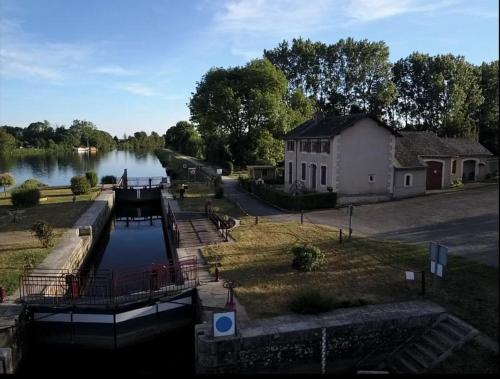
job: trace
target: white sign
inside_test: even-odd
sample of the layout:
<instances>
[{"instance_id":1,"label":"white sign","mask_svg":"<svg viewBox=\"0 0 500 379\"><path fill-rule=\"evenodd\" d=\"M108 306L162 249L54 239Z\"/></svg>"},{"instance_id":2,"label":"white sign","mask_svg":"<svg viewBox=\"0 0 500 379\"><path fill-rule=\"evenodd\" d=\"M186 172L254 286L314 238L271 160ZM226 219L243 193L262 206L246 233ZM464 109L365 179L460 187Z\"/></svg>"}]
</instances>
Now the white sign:
<instances>
[{"instance_id":1,"label":"white sign","mask_svg":"<svg viewBox=\"0 0 500 379\"><path fill-rule=\"evenodd\" d=\"M222 169L218 168L216 171L217 175L222 175Z\"/></svg>"},{"instance_id":2,"label":"white sign","mask_svg":"<svg viewBox=\"0 0 500 379\"><path fill-rule=\"evenodd\" d=\"M436 267L436 275L440 277L443 277L443 265L439 264L437 264Z\"/></svg>"},{"instance_id":3,"label":"white sign","mask_svg":"<svg viewBox=\"0 0 500 379\"><path fill-rule=\"evenodd\" d=\"M435 261L431 261L431 273L436 274L436 263Z\"/></svg>"},{"instance_id":4,"label":"white sign","mask_svg":"<svg viewBox=\"0 0 500 379\"><path fill-rule=\"evenodd\" d=\"M215 313L213 315L213 327L214 337L231 336L235 335L236 328L235 326L236 322L235 311L227 311L229 312Z\"/></svg>"},{"instance_id":5,"label":"white sign","mask_svg":"<svg viewBox=\"0 0 500 379\"><path fill-rule=\"evenodd\" d=\"M415 280L415 273L413 272L406 271L405 273L406 277L406 280Z\"/></svg>"}]
</instances>

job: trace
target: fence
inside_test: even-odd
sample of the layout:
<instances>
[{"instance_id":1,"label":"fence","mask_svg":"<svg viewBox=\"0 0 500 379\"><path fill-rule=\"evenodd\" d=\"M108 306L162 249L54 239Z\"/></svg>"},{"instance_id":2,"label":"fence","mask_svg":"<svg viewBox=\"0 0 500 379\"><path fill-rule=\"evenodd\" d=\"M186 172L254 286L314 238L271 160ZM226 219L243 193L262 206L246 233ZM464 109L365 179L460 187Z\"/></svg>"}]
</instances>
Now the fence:
<instances>
[{"instance_id":1,"label":"fence","mask_svg":"<svg viewBox=\"0 0 500 379\"><path fill-rule=\"evenodd\" d=\"M214 223L217 228L219 232L226 242L228 241L228 236L229 222L219 215L210 207L208 207L207 210L207 214L209 219Z\"/></svg>"},{"instance_id":2,"label":"fence","mask_svg":"<svg viewBox=\"0 0 500 379\"><path fill-rule=\"evenodd\" d=\"M91 306L114 307L133 302L174 295L184 290L196 287L198 283L197 268L197 257L191 257L176 261L171 260L165 263L153 264L128 270L116 271L109 271L105 270L94 273L64 270L34 270L23 275L20 283L21 301L28 305L63 306Z\"/></svg>"},{"instance_id":3,"label":"fence","mask_svg":"<svg viewBox=\"0 0 500 379\"><path fill-rule=\"evenodd\" d=\"M180 233L176 218L170 206L170 204L167 204L167 213L166 217L167 225L167 229L171 231L173 236L174 241L174 245L179 248L180 240Z\"/></svg>"}]
</instances>

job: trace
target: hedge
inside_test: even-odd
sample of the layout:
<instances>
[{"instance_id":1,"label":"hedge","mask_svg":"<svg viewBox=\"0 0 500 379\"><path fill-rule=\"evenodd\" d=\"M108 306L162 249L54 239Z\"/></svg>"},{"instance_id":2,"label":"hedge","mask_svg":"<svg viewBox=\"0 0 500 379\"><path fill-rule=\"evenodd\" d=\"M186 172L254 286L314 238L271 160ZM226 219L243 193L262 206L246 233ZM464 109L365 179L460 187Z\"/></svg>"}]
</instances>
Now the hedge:
<instances>
[{"instance_id":1,"label":"hedge","mask_svg":"<svg viewBox=\"0 0 500 379\"><path fill-rule=\"evenodd\" d=\"M71 178L71 190L74 195L80 195L89 193L91 189L90 183L89 182L85 176L75 176Z\"/></svg>"},{"instance_id":2,"label":"hedge","mask_svg":"<svg viewBox=\"0 0 500 379\"><path fill-rule=\"evenodd\" d=\"M21 185L13 190L11 193L11 201L14 206L29 207L38 205L40 200L41 194L40 190L35 187L25 186Z\"/></svg>"},{"instance_id":3,"label":"hedge","mask_svg":"<svg viewBox=\"0 0 500 379\"><path fill-rule=\"evenodd\" d=\"M326 208L333 208L336 204L336 193L332 192L320 193L312 193L294 196L286 192L273 189L265 184L256 184L250 179L240 178L239 179L240 185L248 191L253 193L261 199L281 208L289 210L306 210Z\"/></svg>"}]
</instances>

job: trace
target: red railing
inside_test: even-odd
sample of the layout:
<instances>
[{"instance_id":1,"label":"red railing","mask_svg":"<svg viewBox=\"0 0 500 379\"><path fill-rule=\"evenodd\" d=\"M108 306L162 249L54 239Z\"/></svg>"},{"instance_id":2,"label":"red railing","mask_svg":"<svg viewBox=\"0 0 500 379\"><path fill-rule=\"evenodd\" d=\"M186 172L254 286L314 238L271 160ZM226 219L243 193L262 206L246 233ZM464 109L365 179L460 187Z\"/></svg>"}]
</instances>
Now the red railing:
<instances>
[{"instance_id":1,"label":"red railing","mask_svg":"<svg viewBox=\"0 0 500 379\"><path fill-rule=\"evenodd\" d=\"M173 295L198 285L198 269L196 256L176 261L171 260L164 263L154 264L126 270L116 271L99 271L95 273L79 272L71 272L67 270L34 270L22 276L20 286L22 302L28 305L63 306L92 306L115 307L133 302L159 298Z\"/></svg>"}]
</instances>

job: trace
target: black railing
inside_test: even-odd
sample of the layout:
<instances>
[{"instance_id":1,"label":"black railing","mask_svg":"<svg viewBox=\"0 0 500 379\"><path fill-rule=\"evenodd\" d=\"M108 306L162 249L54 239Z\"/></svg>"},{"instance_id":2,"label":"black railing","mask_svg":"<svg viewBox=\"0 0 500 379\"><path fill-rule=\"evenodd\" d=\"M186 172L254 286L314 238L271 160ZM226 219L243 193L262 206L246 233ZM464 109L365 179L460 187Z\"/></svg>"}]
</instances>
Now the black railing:
<instances>
[{"instance_id":1,"label":"black railing","mask_svg":"<svg viewBox=\"0 0 500 379\"><path fill-rule=\"evenodd\" d=\"M156 188L161 187L163 182L165 182L166 178L160 177L128 177L122 176L119 181L119 187L126 189L135 189Z\"/></svg>"},{"instance_id":2,"label":"black railing","mask_svg":"<svg viewBox=\"0 0 500 379\"><path fill-rule=\"evenodd\" d=\"M80 272L74 272L67 270L33 270L24 274L21 278L20 288L21 292L21 301L28 305L39 305L59 307L72 306L97 306L111 308L130 303L174 295L184 290L196 287L198 283L198 269L196 256L176 261L171 260L165 263L153 264L133 269L117 271L99 271L95 273Z\"/></svg>"},{"instance_id":3,"label":"black railing","mask_svg":"<svg viewBox=\"0 0 500 379\"><path fill-rule=\"evenodd\" d=\"M227 243L228 240L228 229L230 228L229 223L226 219L219 215L210 207L208 207L207 210L207 215L209 219L213 222L221 236L222 236Z\"/></svg>"},{"instance_id":4,"label":"black railing","mask_svg":"<svg viewBox=\"0 0 500 379\"><path fill-rule=\"evenodd\" d=\"M167 223L167 227L172 233L174 241L175 246L179 248L180 242L180 233L176 218L170 206L170 204L167 204L167 214L166 219Z\"/></svg>"}]
</instances>

